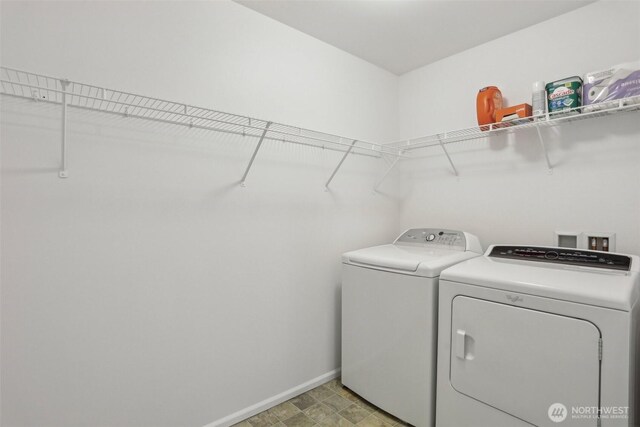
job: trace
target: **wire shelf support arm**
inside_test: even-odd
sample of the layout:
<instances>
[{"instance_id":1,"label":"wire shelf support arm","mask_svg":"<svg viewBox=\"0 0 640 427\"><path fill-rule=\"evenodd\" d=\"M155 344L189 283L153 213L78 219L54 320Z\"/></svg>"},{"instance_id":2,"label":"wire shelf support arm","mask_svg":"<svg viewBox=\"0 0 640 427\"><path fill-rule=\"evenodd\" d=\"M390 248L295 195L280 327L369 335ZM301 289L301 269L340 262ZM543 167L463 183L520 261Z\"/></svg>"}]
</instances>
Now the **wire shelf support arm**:
<instances>
[{"instance_id":1,"label":"wire shelf support arm","mask_svg":"<svg viewBox=\"0 0 640 427\"><path fill-rule=\"evenodd\" d=\"M242 187L246 187L246 179L251 169L257 155L261 147L267 133L272 123L273 122L268 122L264 128L257 144L252 155L244 173L241 179L240 184Z\"/></svg>"},{"instance_id":2,"label":"wire shelf support arm","mask_svg":"<svg viewBox=\"0 0 640 427\"><path fill-rule=\"evenodd\" d=\"M358 141L357 140L353 140L351 144L344 154L340 161L333 171L331 175L325 184L324 189L325 187L325 191L329 191L329 186L332 181L346 159L353 149L355 145Z\"/></svg>"},{"instance_id":3,"label":"wire shelf support arm","mask_svg":"<svg viewBox=\"0 0 640 427\"><path fill-rule=\"evenodd\" d=\"M68 178L67 161L67 116L68 112L67 97L67 89L70 83L67 79L61 79L60 82L62 90L62 112L61 143L61 166L58 175L61 178Z\"/></svg>"}]
</instances>

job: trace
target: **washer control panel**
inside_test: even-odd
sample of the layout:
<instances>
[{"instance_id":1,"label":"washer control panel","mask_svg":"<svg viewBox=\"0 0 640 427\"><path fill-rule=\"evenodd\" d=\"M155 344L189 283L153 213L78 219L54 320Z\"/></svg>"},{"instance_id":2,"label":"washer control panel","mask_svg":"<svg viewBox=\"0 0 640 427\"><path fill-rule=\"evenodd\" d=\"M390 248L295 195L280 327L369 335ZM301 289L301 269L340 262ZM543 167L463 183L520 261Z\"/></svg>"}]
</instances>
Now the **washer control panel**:
<instances>
[{"instance_id":1,"label":"washer control panel","mask_svg":"<svg viewBox=\"0 0 640 427\"><path fill-rule=\"evenodd\" d=\"M628 271L630 270L631 262L631 258L627 256L597 251L578 250L569 248L552 248L528 246L508 246L500 245L494 246L489 256L490 257L513 259L571 265Z\"/></svg>"},{"instance_id":2,"label":"washer control panel","mask_svg":"<svg viewBox=\"0 0 640 427\"><path fill-rule=\"evenodd\" d=\"M422 246L434 246L445 247L453 249L457 249L466 250L466 241L464 232L454 230L436 229L425 228L425 229L410 229L398 238L395 243L408 243L419 244Z\"/></svg>"}]
</instances>

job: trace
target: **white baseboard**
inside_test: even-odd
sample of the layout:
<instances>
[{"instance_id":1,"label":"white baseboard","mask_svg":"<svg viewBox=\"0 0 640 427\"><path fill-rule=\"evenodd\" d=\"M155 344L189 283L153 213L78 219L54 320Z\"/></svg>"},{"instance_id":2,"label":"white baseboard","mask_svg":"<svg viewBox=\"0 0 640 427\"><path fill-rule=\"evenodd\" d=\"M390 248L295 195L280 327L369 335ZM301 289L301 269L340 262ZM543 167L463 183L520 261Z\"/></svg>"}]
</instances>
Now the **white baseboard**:
<instances>
[{"instance_id":1,"label":"white baseboard","mask_svg":"<svg viewBox=\"0 0 640 427\"><path fill-rule=\"evenodd\" d=\"M241 410L224 417L218 420L208 424L202 427L228 427L250 417L303 393L333 379L339 376L341 370L338 368L292 388Z\"/></svg>"}]
</instances>

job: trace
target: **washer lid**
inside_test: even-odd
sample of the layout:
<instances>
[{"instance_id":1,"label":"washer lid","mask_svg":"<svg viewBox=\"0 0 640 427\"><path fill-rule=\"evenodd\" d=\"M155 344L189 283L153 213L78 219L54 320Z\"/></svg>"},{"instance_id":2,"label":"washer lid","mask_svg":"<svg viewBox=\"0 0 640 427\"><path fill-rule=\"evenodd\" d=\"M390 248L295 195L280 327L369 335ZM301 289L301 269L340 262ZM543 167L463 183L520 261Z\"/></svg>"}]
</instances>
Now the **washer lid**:
<instances>
[{"instance_id":1,"label":"washer lid","mask_svg":"<svg viewBox=\"0 0 640 427\"><path fill-rule=\"evenodd\" d=\"M626 311L630 311L640 299L640 277L639 268L640 258L631 255L630 271L590 267L550 262L509 259L488 256L495 247L491 246L484 256L475 258L452 267L443 272L441 279L461 283L557 299Z\"/></svg>"},{"instance_id":2,"label":"washer lid","mask_svg":"<svg viewBox=\"0 0 640 427\"><path fill-rule=\"evenodd\" d=\"M396 272L424 277L438 277L444 269L465 260L480 256L474 252L457 250L388 244L345 253L342 257L343 263L374 269Z\"/></svg>"}]
</instances>

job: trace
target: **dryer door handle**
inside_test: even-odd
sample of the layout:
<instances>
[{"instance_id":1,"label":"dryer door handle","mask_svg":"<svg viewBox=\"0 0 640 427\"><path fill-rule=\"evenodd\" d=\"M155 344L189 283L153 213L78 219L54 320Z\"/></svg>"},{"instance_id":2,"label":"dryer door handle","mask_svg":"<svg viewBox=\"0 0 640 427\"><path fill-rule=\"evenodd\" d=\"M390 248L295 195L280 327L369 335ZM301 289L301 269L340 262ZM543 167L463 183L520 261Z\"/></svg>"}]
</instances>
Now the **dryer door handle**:
<instances>
[{"instance_id":1,"label":"dryer door handle","mask_svg":"<svg viewBox=\"0 0 640 427\"><path fill-rule=\"evenodd\" d=\"M466 358L466 333L464 330L458 329L455 336L455 353L458 358L465 360Z\"/></svg>"}]
</instances>

